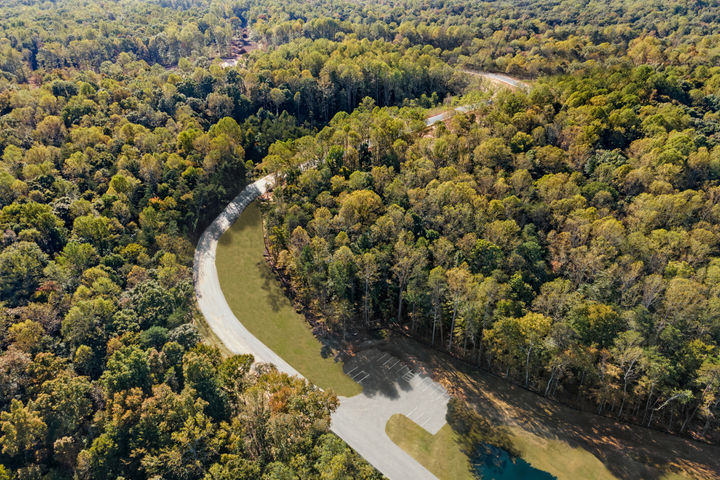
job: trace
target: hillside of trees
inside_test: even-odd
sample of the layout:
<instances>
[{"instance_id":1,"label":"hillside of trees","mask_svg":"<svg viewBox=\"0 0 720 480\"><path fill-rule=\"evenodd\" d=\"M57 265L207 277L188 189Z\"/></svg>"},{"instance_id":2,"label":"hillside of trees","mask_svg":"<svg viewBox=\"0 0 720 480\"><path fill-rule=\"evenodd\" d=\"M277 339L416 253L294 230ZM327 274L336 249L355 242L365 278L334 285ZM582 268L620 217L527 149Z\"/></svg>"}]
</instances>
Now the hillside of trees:
<instances>
[{"instance_id":1,"label":"hillside of trees","mask_svg":"<svg viewBox=\"0 0 720 480\"><path fill-rule=\"evenodd\" d=\"M201 227L244 183L246 168L253 166L242 149L257 136L292 135L295 119L271 114L246 117L242 127L229 116L217 120L207 109L213 94L189 100L173 92L182 75L147 69L143 61L113 66L117 75L83 71L64 77L50 75L42 85L9 88L3 91L3 151L0 164L0 392L0 478L162 478L175 479L280 477L290 474L316 479L332 470L357 478L376 478L376 473L336 437L328 434L329 416L337 401L334 395L268 369L250 372L251 359L243 357L222 358L218 351L202 344L193 320L195 313L191 268L194 238ZM199 69L197 78L211 78L214 90L225 88L224 82ZM172 107L160 107L164 93L176 96ZM187 73L186 85L196 85Z\"/></svg>"},{"instance_id":2,"label":"hillside of trees","mask_svg":"<svg viewBox=\"0 0 720 480\"><path fill-rule=\"evenodd\" d=\"M237 69L222 69L202 59L159 60L142 50L158 27L200 18L201 7L132 2L107 3L66 1L53 4L24 2L0 10L8 55L18 63L3 62L4 81L0 90L0 392L0 478L145 478L192 479L213 478L378 478L377 473L328 430L330 413L338 403L335 396L267 368L250 371L251 358L226 357L199 342L191 272L194 238L237 192L273 142L306 135L341 108L352 109L362 96L377 92L379 103L392 104L419 95L428 106L454 89L454 72L444 61L415 47L361 43L357 41L301 41L257 58ZM37 60L53 41L64 46L63 62L51 65ZM371 84L364 69L367 62L383 62L386 70ZM81 39L87 39L92 58L75 60ZM334 80L344 68L358 72L343 87ZM185 51L214 55L212 42ZM286 61L294 54L306 57L306 67ZM150 16L158 23L135 29ZM34 53L25 40L39 48ZM427 74L419 65L433 67ZM135 43L126 43L122 31Z\"/></svg>"},{"instance_id":3,"label":"hillside of trees","mask_svg":"<svg viewBox=\"0 0 720 480\"><path fill-rule=\"evenodd\" d=\"M312 157L323 159L320 168L290 174L271 202L267 225L273 260L303 304L311 306L333 331L366 326L399 328L460 357L509 376L547 396L592 406L597 412L671 431L717 440L720 399L720 322L717 193L720 186L719 107L712 101L720 75L718 68L639 67L596 70L539 80L528 93L504 91L477 103L481 106L426 133L417 110L378 108L369 101L350 115L340 114L317 135L271 147L267 161L277 165L297 165Z\"/></svg>"},{"instance_id":4,"label":"hillside of trees","mask_svg":"<svg viewBox=\"0 0 720 480\"><path fill-rule=\"evenodd\" d=\"M205 226L249 180L271 171L287 174L266 209L269 251L277 271L289 281L294 295L340 338L347 330L395 328L555 399L625 420L713 442L720 440L720 290L718 191L720 187L719 7L707 2L613 1L446 1L388 0L379 2L239 0L5 0L0 13L0 479L73 479L379 478L376 472L327 429L337 397L267 368L251 369L249 357L225 357L199 340L191 271L194 241ZM492 70L534 79L530 92L486 91L462 70ZM260 46L229 69L218 64L245 30ZM474 108L428 130L424 118L451 101ZM298 164L319 160L319 168L300 172Z\"/></svg>"}]
</instances>

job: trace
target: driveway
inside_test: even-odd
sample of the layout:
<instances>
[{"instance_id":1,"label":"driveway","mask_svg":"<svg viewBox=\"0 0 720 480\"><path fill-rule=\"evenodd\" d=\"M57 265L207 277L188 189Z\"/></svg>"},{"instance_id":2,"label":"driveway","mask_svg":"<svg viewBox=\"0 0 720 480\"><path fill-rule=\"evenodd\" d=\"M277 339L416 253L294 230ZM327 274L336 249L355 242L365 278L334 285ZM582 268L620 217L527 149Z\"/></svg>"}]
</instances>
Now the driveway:
<instances>
[{"instance_id":1,"label":"driveway","mask_svg":"<svg viewBox=\"0 0 720 480\"><path fill-rule=\"evenodd\" d=\"M357 355L344 365L346 373L363 386L363 393L349 398L340 396L340 406L332 416L331 430L390 480L412 480L433 479L437 478L389 439L384 427L392 414L405 414L433 435L444 425L449 396L444 388L429 378L413 371L407 366L387 353L377 350L368 350ZM222 292L215 263L217 244L220 237L234 222L251 202L270 189L274 183L272 176L267 176L247 186L225 209L204 232L197 244L194 261L194 281L198 306L210 327L233 354L253 354L256 361L272 363L282 372L302 378L301 374L248 331L233 314Z\"/></svg>"}]
</instances>

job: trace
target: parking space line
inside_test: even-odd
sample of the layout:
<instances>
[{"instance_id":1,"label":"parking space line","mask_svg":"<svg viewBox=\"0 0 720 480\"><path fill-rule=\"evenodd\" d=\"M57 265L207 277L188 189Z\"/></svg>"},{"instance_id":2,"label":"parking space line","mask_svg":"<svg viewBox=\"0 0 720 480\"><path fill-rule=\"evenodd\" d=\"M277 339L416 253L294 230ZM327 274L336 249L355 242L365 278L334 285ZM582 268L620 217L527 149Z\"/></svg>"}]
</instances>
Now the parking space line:
<instances>
[{"instance_id":1,"label":"parking space line","mask_svg":"<svg viewBox=\"0 0 720 480\"><path fill-rule=\"evenodd\" d=\"M429 420L429 417L426 416L426 414L421 414L415 423L421 425L428 420Z\"/></svg>"},{"instance_id":2,"label":"parking space line","mask_svg":"<svg viewBox=\"0 0 720 480\"><path fill-rule=\"evenodd\" d=\"M404 366L404 364L400 363L399 368L395 369L397 367L393 367L393 370L392 368L394 374L399 375L402 370Z\"/></svg>"},{"instance_id":3,"label":"parking space line","mask_svg":"<svg viewBox=\"0 0 720 480\"><path fill-rule=\"evenodd\" d=\"M390 366L386 366L386 367L388 370L392 370L392 369L396 364L400 362L399 358L397 361Z\"/></svg>"},{"instance_id":4,"label":"parking space line","mask_svg":"<svg viewBox=\"0 0 720 480\"><path fill-rule=\"evenodd\" d=\"M352 373L360 367L358 366L355 367L351 370L347 372L348 377L349 376L352 376Z\"/></svg>"},{"instance_id":5,"label":"parking space line","mask_svg":"<svg viewBox=\"0 0 720 480\"><path fill-rule=\"evenodd\" d=\"M359 383L361 383L367 379L370 375L368 372L362 379L356 381Z\"/></svg>"}]
</instances>

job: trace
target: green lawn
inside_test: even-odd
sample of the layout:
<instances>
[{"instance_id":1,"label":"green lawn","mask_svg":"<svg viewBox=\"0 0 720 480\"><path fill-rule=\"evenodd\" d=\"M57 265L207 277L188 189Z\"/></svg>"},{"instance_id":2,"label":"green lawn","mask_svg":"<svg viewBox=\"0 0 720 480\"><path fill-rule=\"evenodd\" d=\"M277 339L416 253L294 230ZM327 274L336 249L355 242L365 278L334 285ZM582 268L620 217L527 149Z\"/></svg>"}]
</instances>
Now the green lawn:
<instances>
[{"instance_id":1,"label":"green lawn","mask_svg":"<svg viewBox=\"0 0 720 480\"><path fill-rule=\"evenodd\" d=\"M578 479L593 480L615 480L616 478L598 458L584 448L571 446L566 442L561 440L544 438L518 427L510 427L510 437L515 448L519 451L522 458L536 468L554 475L560 480L574 480Z\"/></svg>"},{"instance_id":2,"label":"green lawn","mask_svg":"<svg viewBox=\"0 0 720 480\"><path fill-rule=\"evenodd\" d=\"M220 284L229 305L236 316L246 328L312 382L322 388L334 390L338 395L351 396L361 392L363 388L343 373L342 363L333 361L332 355L324 354L323 346L313 335L304 317L296 313L264 259L264 247L261 212L254 202L245 210L234 224L220 239L217 251L216 262Z\"/></svg>"},{"instance_id":3,"label":"green lawn","mask_svg":"<svg viewBox=\"0 0 720 480\"><path fill-rule=\"evenodd\" d=\"M519 427L510 427L510 437L514 445L518 450L523 458L534 467L552 474L559 480L574 480L582 478L588 480L616 480L617 478L597 457L582 447L572 446L563 440L543 438ZM659 480L691 480L688 476L677 473L664 472Z\"/></svg>"},{"instance_id":4,"label":"green lawn","mask_svg":"<svg viewBox=\"0 0 720 480\"><path fill-rule=\"evenodd\" d=\"M456 434L447 423L435 436L430 434L404 415L393 415L386 426L386 432L391 439L441 480L466 479L473 479L468 458L462 451ZM520 453L522 458L534 467L557 476L558 480L574 480L580 478L590 480L612 480L616 479L596 457L582 448L574 448L562 441L544 439L522 429L516 427L509 430L510 440Z\"/></svg>"},{"instance_id":5,"label":"green lawn","mask_svg":"<svg viewBox=\"0 0 720 480\"><path fill-rule=\"evenodd\" d=\"M441 480L471 480L475 478L471 473L469 459L461 450L456 434L449 425L445 424L437 434L432 435L407 417L397 413L391 417L386 426L386 432L390 439Z\"/></svg>"}]
</instances>

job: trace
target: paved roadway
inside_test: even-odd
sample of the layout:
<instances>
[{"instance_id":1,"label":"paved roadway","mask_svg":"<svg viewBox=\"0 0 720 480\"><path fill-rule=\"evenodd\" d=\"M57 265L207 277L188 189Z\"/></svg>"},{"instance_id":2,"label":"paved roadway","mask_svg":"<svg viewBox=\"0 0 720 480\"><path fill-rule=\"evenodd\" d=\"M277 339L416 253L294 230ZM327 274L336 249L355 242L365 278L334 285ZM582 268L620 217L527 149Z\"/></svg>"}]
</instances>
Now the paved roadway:
<instances>
[{"instance_id":1,"label":"paved roadway","mask_svg":"<svg viewBox=\"0 0 720 480\"><path fill-rule=\"evenodd\" d=\"M372 351L367 354L359 355L346 364L346 373L363 386L363 393L349 398L340 397L340 406L332 416L331 430L347 443L390 480L412 480L435 479L436 477L390 440L385 431L387 420L395 413L405 414L433 435L444 425L449 397L444 388L426 376L418 374L387 353ZM209 325L230 351L236 354L249 353L254 355L256 361L273 363L282 372L302 377L302 375L247 330L233 314L222 292L217 273L215 261L218 240L251 202L271 188L274 182L272 176L267 176L246 187L225 209L204 232L197 244L194 261L194 280L198 306Z\"/></svg>"},{"instance_id":2,"label":"paved roadway","mask_svg":"<svg viewBox=\"0 0 720 480\"><path fill-rule=\"evenodd\" d=\"M463 72L472 75L481 77L496 83L500 83L517 89L529 90L530 86L528 83L510 76L500 73L496 73L464 69Z\"/></svg>"},{"instance_id":3,"label":"paved roadway","mask_svg":"<svg viewBox=\"0 0 720 480\"><path fill-rule=\"evenodd\" d=\"M453 112L464 113L471 111L476 106L470 105L464 105L456 107L451 111L442 112L436 115L426 118L425 122L428 127L434 124L445 120L450 117Z\"/></svg>"},{"instance_id":4,"label":"paved roadway","mask_svg":"<svg viewBox=\"0 0 720 480\"><path fill-rule=\"evenodd\" d=\"M462 71L470 75L479 76L493 82L503 84L511 87L517 89L529 90L530 87L527 83L504 74L478 71L466 69ZM454 108L454 110L442 112L436 115L426 118L425 122L428 127L445 120L449 118L454 112L465 113L476 107L472 105L463 105Z\"/></svg>"}]
</instances>

